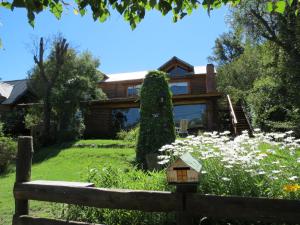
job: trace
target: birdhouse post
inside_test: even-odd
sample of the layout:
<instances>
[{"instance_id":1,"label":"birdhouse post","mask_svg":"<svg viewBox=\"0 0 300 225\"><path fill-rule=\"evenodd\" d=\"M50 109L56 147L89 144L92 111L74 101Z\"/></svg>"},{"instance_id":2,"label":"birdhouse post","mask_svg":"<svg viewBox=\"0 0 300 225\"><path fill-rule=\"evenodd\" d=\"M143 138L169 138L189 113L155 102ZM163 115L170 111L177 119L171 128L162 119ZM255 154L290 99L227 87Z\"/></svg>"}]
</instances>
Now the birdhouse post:
<instances>
[{"instance_id":1,"label":"birdhouse post","mask_svg":"<svg viewBox=\"0 0 300 225\"><path fill-rule=\"evenodd\" d=\"M167 168L167 179L168 183L172 185L176 185L176 193L180 194L183 202L182 210L176 213L176 217L177 225L191 225L195 223L194 219L185 209L185 201L187 193L193 193L197 192L197 188L199 180L199 177L202 166L199 162L188 153L186 153L180 157L173 163Z\"/></svg>"}]
</instances>

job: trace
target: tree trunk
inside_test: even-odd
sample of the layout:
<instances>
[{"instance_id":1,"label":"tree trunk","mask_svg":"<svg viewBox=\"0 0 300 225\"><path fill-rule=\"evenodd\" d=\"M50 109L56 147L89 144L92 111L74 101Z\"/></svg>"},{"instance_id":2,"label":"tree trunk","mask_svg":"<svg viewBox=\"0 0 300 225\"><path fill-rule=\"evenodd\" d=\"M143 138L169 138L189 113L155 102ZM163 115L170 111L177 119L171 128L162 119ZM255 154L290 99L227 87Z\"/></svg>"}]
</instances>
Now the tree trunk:
<instances>
[{"instance_id":1,"label":"tree trunk","mask_svg":"<svg viewBox=\"0 0 300 225\"><path fill-rule=\"evenodd\" d=\"M48 86L46 89L45 97L43 107L44 114L43 117L43 138L43 145L49 145L52 139L50 131L51 127L51 114L52 106L50 100L51 90L52 90L51 86Z\"/></svg>"}]
</instances>

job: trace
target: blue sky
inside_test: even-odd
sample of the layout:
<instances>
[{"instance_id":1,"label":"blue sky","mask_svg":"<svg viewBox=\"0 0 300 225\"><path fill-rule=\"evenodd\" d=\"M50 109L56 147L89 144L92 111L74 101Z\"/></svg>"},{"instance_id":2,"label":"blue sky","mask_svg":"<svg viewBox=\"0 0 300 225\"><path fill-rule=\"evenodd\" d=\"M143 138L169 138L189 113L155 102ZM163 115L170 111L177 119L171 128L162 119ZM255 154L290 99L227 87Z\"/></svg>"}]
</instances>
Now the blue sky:
<instances>
[{"instance_id":1,"label":"blue sky","mask_svg":"<svg viewBox=\"0 0 300 225\"><path fill-rule=\"evenodd\" d=\"M114 73L156 69L174 55L193 65L205 65L207 62L207 57L211 54L215 39L222 33L228 30L228 26L225 23L225 17L228 13L226 8L222 8L212 12L210 18L207 14L205 10L201 8L177 23L173 23L170 15L163 17L157 12L148 12L145 19L140 23L136 29L132 31L128 23L123 20L123 18L115 13L104 23L94 22L89 14L84 17L76 16L71 9L64 12L61 20L57 20L53 15L47 12L43 12L37 16L34 29L27 23L26 12L21 9L16 10L12 12L4 9L0 9L0 34L4 47L0 52L0 78L3 80L26 79L27 73L34 64L32 54L32 42L40 37L50 37L60 32L64 35L73 47L79 51L90 50L94 56L99 58L101 62L100 70L106 73Z\"/></svg>"}]
</instances>

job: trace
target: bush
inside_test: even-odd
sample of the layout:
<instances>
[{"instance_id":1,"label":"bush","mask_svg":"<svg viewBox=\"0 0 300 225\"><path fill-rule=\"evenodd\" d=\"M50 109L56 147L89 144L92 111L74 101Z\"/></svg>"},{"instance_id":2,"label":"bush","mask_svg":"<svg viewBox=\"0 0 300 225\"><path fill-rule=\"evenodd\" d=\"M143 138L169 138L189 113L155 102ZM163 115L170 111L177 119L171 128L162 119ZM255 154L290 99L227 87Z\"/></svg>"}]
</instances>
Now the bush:
<instances>
[{"instance_id":1,"label":"bush","mask_svg":"<svg viewBox=\"0 0 300 225\"><path fill-rule=\"evenodd\" d=\"M136 127L128 131L124 130L119 131L117 134L117 138L120 140L122 140L130 142L136 142L138 137L139 130L139 126Z\"/></svg>"},{"instance_id":2,"label":"bush","mask_svg":"<svg viewBox=\"0 0 300 225\"><path fill-rule=\"evenodd\" d=\"M155 71L148 73L141 88L140 107L140 128L137 146L136 159L142 169L152 169L156 163L156 159L155 155L158 154L158 149L163 145L171 143L175 140L175 129L172 110L172 103L171 94L166 77L166 73Z\"/></svg>"},{"instance_id":3,"label":"bush","mask_svg":"<svg viewBox=\"0 0 300 225\"><path fill-rule=\"evenodd\" d=\"M11 161L11 160L15 158L16 154L17 145L15 141L14 141L10 138L4 137L0 137L0 174L6 171L8 166Z\"/></svg>"},{"instance_id":4,"label":"bush","mask_svg":"<svg viewBox=\"0 0 300 225\"><path fill-rule=\"evenodd\" d=\"M85 221L91 223L97 223L109 225L149 225L174 224L174 215L165 213L147 213L139 211L100 209L70 205L63 208L61 216L63 219L79 221ZM108 167L110 168L104 168L100 170L96 169L91 169L88 174L88 182L93 182L96 186L104 188L121 188L126 189L149 190L167 190L168 188L166 181L164 172L152 172L146 173L140 170L134 169L126 171L116 168Z\"/></svg>"}]
</instances>

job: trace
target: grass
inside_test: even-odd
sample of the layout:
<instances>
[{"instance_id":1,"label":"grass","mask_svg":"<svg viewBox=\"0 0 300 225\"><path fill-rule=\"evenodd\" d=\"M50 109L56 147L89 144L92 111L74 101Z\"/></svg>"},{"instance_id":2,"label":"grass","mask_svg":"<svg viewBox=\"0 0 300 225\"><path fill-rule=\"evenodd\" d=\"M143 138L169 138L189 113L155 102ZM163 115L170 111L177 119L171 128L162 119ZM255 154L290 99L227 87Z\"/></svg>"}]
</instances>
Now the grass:
<instances>
[{"instance_id":1,"label":"grass","mask_svg":"<svg viewBox=\"0 0 300 225\"><path fill-rule=\"evenodd\" d=\"M55 146L44 149L34 155L34 161L32 169L32 180L52 180L75 181L85 181L87 172L90 168L97 167L109 167L107 166L117 167L122 169L131 168L134 157L134 152L133 148L129 148L105 147L105 145L111 146L116 144L123 145L129 144L121 141L109 140L83 140L71 144L67 144L64 146ZM0 176L0 225L10 225L14 211L13 186L15 179L15 173L13 172ZM31 201L30 210L31 215L49 216L51 207L41 202ZM94 144L103 146L102 148L86 147L73 147L77 144Z\"/></svg>"}]
</instances>

